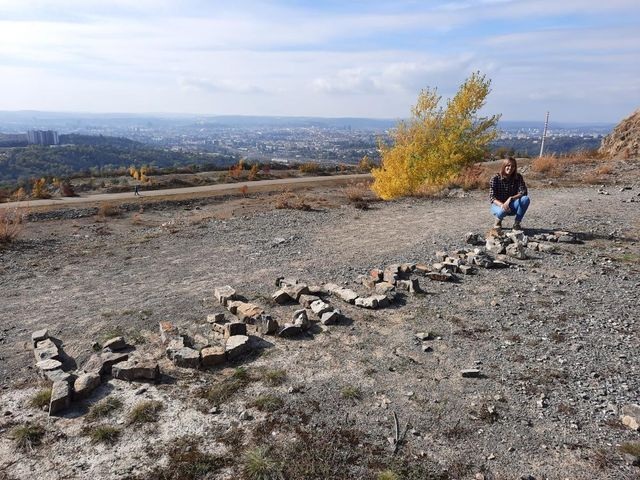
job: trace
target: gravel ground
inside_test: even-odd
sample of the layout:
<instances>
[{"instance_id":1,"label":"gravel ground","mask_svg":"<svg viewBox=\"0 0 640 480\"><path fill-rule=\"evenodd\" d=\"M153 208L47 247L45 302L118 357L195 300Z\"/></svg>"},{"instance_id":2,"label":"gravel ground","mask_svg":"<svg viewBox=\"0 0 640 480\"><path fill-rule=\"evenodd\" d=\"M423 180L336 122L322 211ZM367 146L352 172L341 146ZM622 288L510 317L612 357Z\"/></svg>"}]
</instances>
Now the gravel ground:
<instances>
[{"instance_id":1,"label":"gravel ground","mask_svg":"<svg viewBox=\"0 0 640 480\"><path fill-rule=\"evenodd\" d=\"M638 302L640 261L638 187L626 190L611 186L605 196L596 187L552 188L532 190L532 204L524 223L529 235L560 230L576 233L581 244L559 244L557 253L532 252L528 260L513 260L509 269L479 271L450 284L419 278L425 294L403 295L393 307L371 312L331 299L346 315L340 324L328 327L317 325L301 339L253 338L259 351L230 367L246 367L250 379L214 413L199 392L233 377L233 368L197 371L174 368L163 356L157 333L158 321L170 321L184 329L203 325L207 314L221 310L213 299L213 287L227 284L280 319L289 320L296 306L278 306L269 301L278 275L292 276L312 285L336 281L364 293L354 278L376 267L405 262L433 263L435 251L463 248L466 231L486 233L491 224L486 195L477 192L444 199L414 199L372 204L371 210L358 210L343 202L341 190L324 189L308 193L312 211L271 208L272 196L187 202L179 207L163 204L139 213L125 212L116 217L67 218L29 223L20 241L0 253L0 358L0 478L240 478L249 474L243 452L267 445L269 457L288 478L373 478L388 469L402 478L571 479L637 479L640 471L619 447L640 438L619 422L619 408L640 401ZM53 418L27 404L40 387L30 347L30 332L45 327L64 343L64 350L81 366L91 353L91 343L117 331L139 339L138 349L160 359L164 377L160 385L109 381L63 416ZM86 418L86 409L108 395L121 398L125 406L106 421L124 432L114 445L93 444L82 430L93 425ZM183 445L189 440L188 452L203 452L222 460L202 476L178 475L172 448ZM126 424L126 412L142 399L157 399L164 405L158 422L139 428ZM44 445L28 452L15 451L12 428L29 421L45 426ZM262 411L253 401L266 393L280 400L275 411ZM406 435L395 451L387 438L393 435L393 413ZM416 332L432 332L431 351L424 353ZM268 371L285 371L283 384L270 385ZM461 369L479 368L482 378L461 378Z\"/></svg>"}]
</instances>

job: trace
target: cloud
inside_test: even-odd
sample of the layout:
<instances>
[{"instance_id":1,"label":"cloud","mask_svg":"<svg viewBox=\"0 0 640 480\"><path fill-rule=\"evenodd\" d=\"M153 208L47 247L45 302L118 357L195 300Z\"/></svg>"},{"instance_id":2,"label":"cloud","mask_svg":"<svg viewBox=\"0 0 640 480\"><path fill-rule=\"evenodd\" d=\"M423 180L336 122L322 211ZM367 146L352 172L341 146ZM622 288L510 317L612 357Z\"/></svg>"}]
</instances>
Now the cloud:
<instances>
[{"instance_id":1,"label":"cloud","mask_svg":"<svg viewBox=\"0 0 640 480\"><path fill-rule=\"evenodd\" d=\"M209 93L222 93L245 94L264 94L269 92L258 85L230 79L223 79L215 80L203 78L186 78L182 77L177 80L181 88L187 91L192 90Z\"/></svg>"}]
</instances>

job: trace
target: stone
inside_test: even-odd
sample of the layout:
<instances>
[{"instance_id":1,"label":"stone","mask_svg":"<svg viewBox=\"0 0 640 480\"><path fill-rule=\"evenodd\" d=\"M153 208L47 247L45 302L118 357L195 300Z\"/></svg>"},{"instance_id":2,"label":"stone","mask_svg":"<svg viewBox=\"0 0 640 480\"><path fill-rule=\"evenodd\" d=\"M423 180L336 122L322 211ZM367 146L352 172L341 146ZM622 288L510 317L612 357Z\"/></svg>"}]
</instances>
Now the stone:
<instances>
[{"instance_id":1,"label":"stone","mask_svg":"<svg viewBox=\"0 0 640 480\"><path fill-rule=\"evenodd\" d=\"M128 360L128 354L124 353L119 353L105 352L101 354L95 354L90 357L83 367L83 371L87 373L96 373L100 375L104 375L111 374L112 366L118 363Z\"/></svg>"},{"instance_id":2,"label":"stone","mask_svg":"<svg viewBox=\"0 0 640 480\"><path fill-rule=\"evenodd\" d=\"M271 299L276 303L282 305L292 302L294 300L284 288L281 288L272 294Z\"/></svg>"},{"instance_id":3,"label":"stone","mask_svg":"<svg viewBox=\"0 0 640 480\"><path fill-rule=\"evenodd\" d=\"M435 257L438 262L442 262L448 257L448 253L444 251L436 251L435 253Z\"/></svg>"},{"instance_id":4,"label":"stone","mask_svg":"<svg viewBox=\"0 0 640 480\"><path fill-rule=\"evenodd\" d=\"M239 306L244 304L245 302L237 300L232 300L234 301L229 301L226 306L229 311L230 312L235 315Z\"/></svg>"},{"instance_id":5,"label":"stone","mask_svg":"<svg viewBox=\"0 0 640 480\"><path fill-rule=\"evenodd\" d=\"M292 338L298 336L303 332L302 328L298 325L290 324L292 323L287 323L278 334L280 337L287 338Z\"/></svg>"},{"instance_id":6,"label":"stone","mask_svg":"<svg viewBox=\"0 0 640 480\"><path fill-rule=\"evenodd\" d=\"M629 428L636 431L640 430L640 405L636 404L630 404L622 407L621 412L621 416L620 418L622 423Z\"/></svg>"},{"instance_id":7,"label":"stone","mask_svg":"<svg viewBox=\"0 0 640 480\"><path fill-rule=\"evenodd\" d=\"M372 296L377 303L377 308L383 308L387 307L390 303L390 294L394 294L391 296L395 297L395 291L393 292L389 292L389 294L385 295L380 294Z\"/></svg>"},{"instance_id":8,"label":"stone","mask_svg":"<svg viewBox=\"0 0 640 480\"><path fill-rule=\"evenodd\" d=\"M423 274L431 271L431 267L429 265L421 263L417 263L416 266L415 271L416 271Z\"/></svg>"},{"instance_id":9,"label":"stone","mask_svg":"<svg viewBox=\"0 0 640 480\"><path fill-rule=\"evenodd\" d=\"M488 268L497 269L503 268L507 268L509 267L509 263L508 263L503 260L498 259L494 259L491 263L491 266Z\"/></svg>"},{"instance_id":10,"label":"stone","mask_svg":"<svg viewBox=\"0 0 640 480\"><path fill-rule=\"evenodd\" d=\"M415 334L415 336L416 338L421 341L425 341L432 340L434 337L432 333L430 332L419 332Z\"/></svg>"},{"instance_id":11,"label":"stone","mask_svg":"<svg viewBox=\"0 0 640 480\"><path fill-rule=\"evenodd\" d=\"M230 337L226 340L225 347L225 353L228 359L232 360L237 358L249 352L251 349L249 342L249 336L237 335Z\"/></svg>"},{"instance_id":12,"label":"stone","mask_svg":"<svg viewBox=\"0 0 640 480\"><path fill-rule=\"evenodd\" d=\"M207 322L213 324L218 324L225 323L226 321L225 314L223 313L216 313L212 314L207 315Z\"/></svg>"},{"instance_id":13,"label":"stone","mask_svg":"<svg viewBox=\"0 0 640 480\"><path fill-rule=\"evenodd\" d=\"M47 329L40 329L42 330L33 331L31 339L32 337L33 346L36 347L37 343L41 341L45 340L49 338L49 334Z\"/></svg>"},{"instance_id":14,"label":"stone","mask_svg":"<svg viewBox=\"0 0 640 480\"><path fill-rule=\"evenodd\" d=\"M537 249L541 252L548 253L552 253L556 251L556 246L546 243L540 243Z\"/></svg>"},{"instance_id":15,"label":"stone","mask_svg":"<svg viewBox=\"0 0 640 480\"><path fill-rule=\"evenodd\" d=\"M345 288L339 288L339 289L332 292L334 294L344 301L348 303L353 304L355 303L355 301L359 296L357 293L352 290Z\"/></svg>"},{"instance_id":16,"label":"stone","mask_svg":"<svg viewBox=\"0 0 640 480\"><path fill-rule=\"evenodd\" d=\"M246 323L253 323L261 314L265 313L263 309L258 306L254 304L248 303L243 303L240 305L238 305L237 309L236 314L240 320Z\"/></svg>"},{"instance_id":17,"label":"stone","mask_svg":"<svg viewBox=\"0 0 640 480\"><path fill-rule=\"evenodd\" d=\"M459 271L464 275L469 275L473 274L473 267L472 267L468 265L462 265L460 266L459 267Z\"/></svg>"},{"instance_id":18,"label":"stone","mask_svg":"<svg viewBox=\"0 0 640 480\"><path fill-rule=\"evenodd\" d=\"M229 322L224 325L224 335L225 339L235 335L247 335L247 328L245 323L239 322Z\"/></svg>"},{"instance_id":19,"label":"stone","mask_svg":"<svg viewBox=\"0 0 640 480\"><path fill-rule=\"evenodd\" d=\"M376 285L375 290L377 294L386 294L391 292L395 292L396 288L394 284L384 281L386 282L381 282Z\"/></svg>"},{"instance_id":20,"label":"stone","mask_svg":"<svg viewBox=\"0 0 640 480\"><path fill-rule=\"evenodd\" d=\"M537 242L528 242L527 244L527 248L533 251L539 251L539 243Z\"/></svg>"},{"instance_id":21,"label":"stone","mask_svg":"<svg viewBox=\"0 0 640 480\"><path fill-rule=\"evenodd\" d=\"M206 347L200 351L201 357L201 362L203 367L210 367L222 364L224 363L226 358L225 353L225 349L222 347Z\"/></svg>"},{"instance_id":22,"label":"stone","mask_svg":"<svg viewBox=\"0 0 640 480\"><path fill-rule=\"evenodd\" d=\"M71 400L71 391L70 384L65 381L57 381L59 382L54 382L51 391L51 396L49 408L49 415L53 415L66 409L70 406Z\"/></svg>"},{"instance_id":23,"label":"stone","mask_svg":"<svg viewBox=\"0 0 640 480\"><path fill-rule=\"evenodd\" d=\"M73 386L74 394L74 398L79 399L86 398L96 388L101 385L101 376L96 373L86 373L79 376L74 382Z\"/></svg>"},{"instance_id":24,"label":"stone","mask_svg":"<svg viewBox=\"0 0 640 480\"><path fill-rule=\"evenodd\" d=\"M324 284L323 288L325 292L333 294L333 293L341 288L343 288L334 283L327 283L325 284Z\"/></svg>"},{"instance_id":25,"label":"stone","mask_svg":"<svg viewBox=\"0 0 640 480\"><path fill-rule=\"evenodd\" d=\"M528 237L526 236L522 230L513 230L513 231L506 233L506 237L508 238L514 243L520 242L526 245L528 242Z\"/></svg>"},{"instance_id":26,"label":"stone","mask_svg":"<svg viewBox=\"0 0 640 480\"><path fill-rule=\"evenodd\" d=\"M266 314L262 314L256 319L255 324L257 332L263 335L268 335L277 333L278 328L278 322L271 317L270 315Z\"/></svg>"},{"instance_id":27,"label":"stone","mask_svg":"<svg viewBox=\"0 0 640 480\"><path fill-rule=\"evenodd\" d=\"M355 305L359 307L371 309L376 309L378 306L378 302L376 297L372 296L368 297L360 297L355 301Z\"/></svg>"},{"instance_id":28,"label":"stone","mask_svg":"<svg viewBox=\"0 0 640 480\"><path fill-rule=\"evenodd\" d=\"M413 263L404 263L400 265L399 269L400 273L406 274L410 274L411 273L415 270L417 264Z\"/></svg>"},{"instance_id":29,"label":"stone","mask_svg":"<svg viewBox=\"0 0 640 480\"><path fill-rule=\"evenodd\" d=\"M320 316L324 313L332 310L332 306L327 303L321 300L318 300L313 302L310 306L310 307L314 314Z\"/></svg>"},{"instance_id":30,"label":"stone","mask_svg":"<svg viewBox=\"0 0 640 480\"><path fill-rule=\"evenodd\" d=\"M308 294L304 294L299 297L298 301L300 305L306 308L310 308L311 303L312 303L317 300L320 300L320 297L313 295Z\"/></svg>"},{"instance_id":31,"label":"stone","mask_svg":"<svg viewBox=\"0 0 640 480\"><path fill-rule=\"evenodd\" d=\"M60 369L56 369L52 370L47 370L42 372L44 377L45 377L50 381L55 383L59 381L70 382L72 378L71 374Z\"/></svg>"},{"instance_id":32,"label":"stone","mask_svg":"<svg viewBox=\"0 0 640 480\"><path fill-rule=\"evenodd\" d=\"M558 242L565 243L578 243L576 234L574 233L563 231L555 231L554 234Z\"/></svg>"},{"instance_id":33,"label":"stone","mask_svg":"<svg viewBox=\"0 0 640 480\"><path fill-rule=\"evenodd\" d=\"M309 294L309 290L307 284L295 284L297 285L283 287L283 289L293 300L298 301L301 295Z\"/></svg>"},{"instance_id":34,"label":"stone","mask_svg":"<svg viewBox=\"0 0 640 480\"><path fill-rule=\"evenodd\" d=\"M298 284L298 279L296 279L292 277L278 277L276 280L276 286L278 287L282 287L293 286L297 284Z\"/></svg>"},{"instance_id":35,"label":"stone","mask_svg":"<svg viewBox=\"0 0 640 480\"><path fill-rule=\"evenodd\" d=\"M173 351L171 358L174 364L179 367L188 368L198 368L200 364L200 352L191 348L187 347L183 347L183 348Z\"/></svg>"},{"instance_id":36,"label":"stone","mask_svg":"<svg viewBox=\"0 0 640 480\"><path fill-rule=\"evenodd\" d=\"M160 377L160 369L158 363L149 359L140 361L134 360L123 362L113 366L112 371L113 377L118 379L127 381L142 380L148 380L157 381Z\"/></svg>"},{"instance_id":37,"label":"stone","mask_svg":"<svg viewBox=\"0 0 640 480\"><path fill-rule=\"evenodd\" d=\"M375 280L369 277L365 277L361 279L361 284L367 288L370 289L374 289L379 280Z\"/></svg>"},{"instance_id":38,"label":"stone","mask_svg":"<svg viewBox=\"0 0 640 480\"><path fill-rule=\"evenodd\" d=\"M383 273L383 281L395 285L395 282L399 279L399 274L398 276L400 266L398 264L394 264L386 267Z\"/></svg>"},{"instance_id":39,"label":"stone","mask_svg":"<svg viewBox=\"0 0 640 480\"><path fill-rule=\"evenodd\" d=\"M466 370L461 370L461 373L462 377L467 378L478 378L482 375L481 374L480 370L476 369L464 369Z\"/></svg>"},{"instance_id":40,"label":"stone","mask_svg":"<svg viewBox=\"0 0 640 480\"><path fill-rule=\"evenodd\" d=\"M40 369L43 373L47 371L54 370L62 368L62 364L63 363L58 360L52 359L48 359L46 360L42 360L36 363L36 367Z\"/></svg>"},{"instance_id":41,"label":"stone","mask_svg":"<svg viewBox=\"0 0 640 480\"><path fill-rule=\"evenodd\" d=\"M118 336L110 339L106 341L103 345L103 349L108 349L112 351L116 351L124 349L129 347L122 336Z\"/></svg>"},{"instance_id":42,"label":"stone","mask_svg":"<svg viewBox=\"0 0 640 480\"><path fill-rule=\"evenodd\" d=\"M481 235L477 233L472 232L468 232L465 236L465 243L472 245L484 245L486 242L485 238Z\"/></svg>"},{"instance_id":43,"label":"stone","mask_svg":"<svg viewBox=\"0 0 640 480\"><path fill-rule=\"evenodd\" d=\"M425 275L431 280L432 280L444 282L450 281L454 278L452 274L447 272L430 272Z\"/></svg>"},{"instance_id":44,"label":"stone","mask_svg":"<svg viewBox=\"0 0 640 480\"><path fill-rule=\"evenodd\" d=\"M339 310L335 309L335 310L325 312L320 316L320 320L323 325L331 325L336 323L340 320L341 313Z\"/></svg>"},{"instance_id":45,"label":"stone","mask_svg":"<svg viewBox=\"0 0 640 480\"><path fill-rule=\"evenodd\" d=\"M503 242L498 238L492 237L486 239L486 248L487 250L497 254L501 254L505 252L505 246Z\"/></svg>"},{"instance_id":46,"label":"stone","mask_svg":"<svg viewBox=\"0 0 640 480\"><path fill-rule=\"evenodd\" d=\"M458 265L457 264L450 261L452 259L447 259L444 263L440 264L440 268L436 269L434 264L434 270L436 270L445 273L457 273L459 269Z\"/></svg>"},{"instance_id":47,"label":"stone","mask_svg":"<svg viewBox=\"0 0 640 480\"><path fill-rule=\"evenodd\" d=\"M167 356L169 359L173 359L174 353L186 347L183 336L179 336L171 340L167 346L166 351Z\"/></svg>"},{"instance_id":48,"label":"stone","mask_svg":"<svg viewBox=\"0 0 640 480\"><path fill-rule=\"evenodd\" d=\"M307 313L306 309L299 309L294 312L293 317L293 324L300 327L303 330L307 330L310 326L310 322Z\"/></svg>"},{"instance_id":49,"label":"stone","mask_svg":"<svg viewBox=\"0 0 640 480\"><path fill-rule=\"evenodd\" d=\"M406 280L398 280L397 285L398 289L405 290L411 293L418 293L422 292L419 283L417 279L410 279Z\"/></svg>"},{"instance_id":50,"label":"stone","mask_svg":"<svg viewBox=\"0 0 640 480\"><path fill-rule=\"evenodd\" d=\"M161 340L163 344L167 344L171 340L179 335L179 331L177 327L170 322L166 321L162 321L164 322L159 322L159 328L160 332Z\"/></svg>"},{"instance_id":51,"label":"stone","mask_svg":"<svg viewBox=\"0 0 640 480\"><path fill-rule=\"evenodd\" d=\"M376 283L382 280L383 276L383 271L379 269L371 269L369 273L369 277Z\"/></svg>"},{"instance_id":52,"label":"stone","mask_svg":"<svg viewBox=\"0 0 640 480\"><path fill-rule=\"evenodd\" d=\"M34 354L37 362L44 360L53 359L59 359L59 351L57 345L49 338L38 342L34 350Z\"/></svg>"},{"instance_id":53,"label":"stone","mask_svg":"<svg viewBox=\"0 0 640 480\"><path fill-rule=\"evenodd\" d=\"M236 290L228 285L217 287L214 290L214 295L217 301L222 305L226 307L229 301L234 300L236 296Z\"/></svg>"},{"instance_id":54,"label":"stone","mask_svg":"<svg viewBox=\"0 0 640 480\"><path fill-rule=\"evenodd\" d=\"M518 242L515 243L509 244L506 248L506 253L508 256L522 260L527 259L527 257L524 244Z\"/></svg>"}]
</instances>

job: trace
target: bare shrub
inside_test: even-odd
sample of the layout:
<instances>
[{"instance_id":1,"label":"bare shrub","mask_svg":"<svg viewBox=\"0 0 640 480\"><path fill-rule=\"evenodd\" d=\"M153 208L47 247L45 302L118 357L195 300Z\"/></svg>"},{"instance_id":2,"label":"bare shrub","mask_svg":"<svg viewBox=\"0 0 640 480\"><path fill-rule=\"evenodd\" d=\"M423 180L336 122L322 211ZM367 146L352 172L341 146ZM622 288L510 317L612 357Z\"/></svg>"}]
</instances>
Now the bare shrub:
<instances>
[{"instance_id":1,"label":"bare shrub","mask_svg":"<svg viewBox=\"0 0 640 480\"><path fill-rule=\"evenodd\" d=\"M311 206L307 202L307 198L303 195L299 195L286 190L279 194L276 198L274 203L275 209L293 209L307 211L311 210Z\"/></svg>"},{"instance_id":2,"label":"bare shrub","mask_svg":"<svg viewBox=\"0 0 640 480\"><path fill-rule=\"evenodd\" d=\"M309 174L318 173L320 170L320 165L316 162L306 162L308 163L301 164L298 168L299 172L305 174Z\"/></svg>"},{"instance_id":3,"label":"bare shrub","mask_svg":"<svg viewBox=\"0 0 640 480\"><path fill-rule=\"evenodd\" d=\"M448 186L461 188L465 191L481 189L488 189L489 180L488 176L484 169L479 165L473 165L463 169L450 183Z\"/></svg>"},{"instance_id":4,"label":"bare shrub","mask_svg":"<svg viewBox=\"0 0 640 480\"><path fill-rule=\"evenodd\" d=\"M16 240L16 239L23 229L23 220L27 213L22 212L17 207L12 209L0 209L0 246L9 244Z\"/></svg>"},{"instance_id":5,"label":"bare shrub","mask_svg":"<svg viewBox=\"0 0 640 480\"><path fill-rule=\"evenodd\" d=\"M246 198L247 196L248 190L248 186L246 185L244 185L240 187L239 190L242 196Z\"/></svg>"},{"instance_id":6,"label":"bare shrub","mask_svg":"<svg viewBox=\"0 0 640 480\"><path fill-rule=\"evenodd\" d=\"M369 209L372 193L369 186L366 182L350 183L347 187L343 188L343 193L350 204L357 208L364 210Z\"/></svg>"},{"instance_id":7,"label":"bare shrub","mask_svg":"<svg viewBox=\"0 0 640 480\"><path fill-rule=\"evenodd\" d=\"M119 215L120 211L119 207L109 202L102 202L98 208L98 213L97 211L98 216L105 218L108 217L114 217Z\"/></svg>"},{"instance_id":8,"label":"bare shrub","mask_svg":"<svg viewBox=\"0 0 640 480\"><path fill-rule=\"evenodd\" d=\"M552 156L545 156L534 159L531 164L531 168L534 172L546 175L552 177L557 177L562 175L564 168L561 160L556 157Z\"/></svg>"}]
</instances>

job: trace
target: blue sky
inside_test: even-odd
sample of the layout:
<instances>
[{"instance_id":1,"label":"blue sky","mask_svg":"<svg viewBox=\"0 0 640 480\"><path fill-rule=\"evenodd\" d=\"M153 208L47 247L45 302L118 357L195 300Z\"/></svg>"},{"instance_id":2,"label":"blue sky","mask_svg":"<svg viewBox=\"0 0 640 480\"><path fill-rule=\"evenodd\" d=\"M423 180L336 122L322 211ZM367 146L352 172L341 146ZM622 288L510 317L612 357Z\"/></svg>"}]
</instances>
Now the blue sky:
<instances>
[{"instance_id":1,"label":"blue sky","mask_svg":"<svg viewBox=\"0 0 640 480\"><path fill-rule=\"evenodd\" d=\"M479 70L493 80L485 114L502 113L505 120L538 120L549 110L555 121L616 122L640 107L640 3L636 0L591 0L313 1L279 0L275 1L133 0L0 0L0 110L224 114L399 118L407 116L421 88L434 87L446 98L471 72Z\"/></svg>"}]
</instances>

